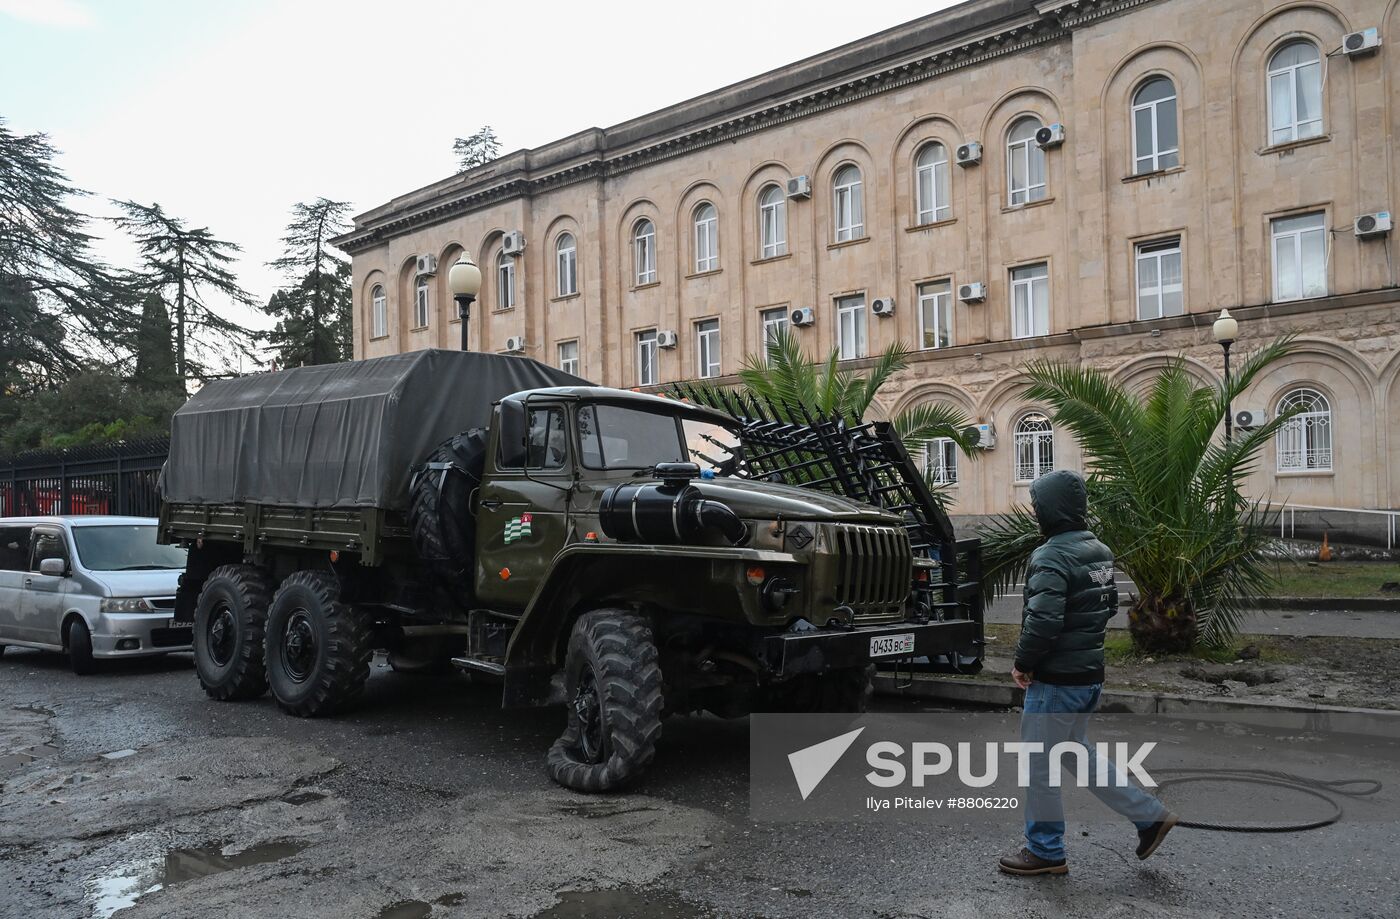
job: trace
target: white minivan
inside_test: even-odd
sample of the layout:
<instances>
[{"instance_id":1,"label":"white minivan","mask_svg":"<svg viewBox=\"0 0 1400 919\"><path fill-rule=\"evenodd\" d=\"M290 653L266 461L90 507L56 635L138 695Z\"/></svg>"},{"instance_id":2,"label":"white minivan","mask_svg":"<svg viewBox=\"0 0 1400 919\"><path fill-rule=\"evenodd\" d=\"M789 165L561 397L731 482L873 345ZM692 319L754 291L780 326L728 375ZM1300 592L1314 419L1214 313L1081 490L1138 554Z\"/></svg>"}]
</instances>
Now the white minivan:
<instances>
[{"instance_id":1,"label":"white minivan","mask_svg":"<svg viewBox=\"0 0 1400 919\"><path fill-rule=\"evenodd\" d=\"M144 656L191 650L192 628L173 621L176 588L185 564L186 550L156 543L157 520L153 518L108 516L52 516L44 517L0 518L0 655L6 645L68 652L75 673L93 673L96 659Z\"/></svg>"}]
</instances>

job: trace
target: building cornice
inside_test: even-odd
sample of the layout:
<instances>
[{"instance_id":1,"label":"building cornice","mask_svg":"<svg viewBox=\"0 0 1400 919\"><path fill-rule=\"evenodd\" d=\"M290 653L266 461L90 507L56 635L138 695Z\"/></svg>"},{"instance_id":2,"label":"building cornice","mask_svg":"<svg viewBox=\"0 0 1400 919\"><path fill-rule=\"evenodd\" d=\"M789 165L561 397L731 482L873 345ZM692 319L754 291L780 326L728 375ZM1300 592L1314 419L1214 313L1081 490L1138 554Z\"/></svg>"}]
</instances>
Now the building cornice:
<instances>
[{"instance_id":1,"label":"building cornice","mask_svg":"<svg viewBox=\"0 0 1400 919\"><path fill-rule=\"evenodd\" d=\"M619 175L946 74L1065 38L1074 27L1157 0L1050 0L1034 4L1020 0L984 0L968 13L998 13L993 22L975 23L942 43L928 43L915 54L891 52L882 60L834 81L818 76L772 101L715 117L686 120L687 110L703 109L725 94L762 95L766 83L780 80L783 69L611 128L586 131L536 150L522 150L408 194L356 217L354 230L331 241L352 255L419 228L436 224L501 201L530 196L547 190ZM831 56L856 56L865 44L887 42L902 29L917 31L933 28L963 9L956 7L827 53ZM824 62L821 56L791 67L813 67L820 75Z\"/></svg>"}]
</instances>

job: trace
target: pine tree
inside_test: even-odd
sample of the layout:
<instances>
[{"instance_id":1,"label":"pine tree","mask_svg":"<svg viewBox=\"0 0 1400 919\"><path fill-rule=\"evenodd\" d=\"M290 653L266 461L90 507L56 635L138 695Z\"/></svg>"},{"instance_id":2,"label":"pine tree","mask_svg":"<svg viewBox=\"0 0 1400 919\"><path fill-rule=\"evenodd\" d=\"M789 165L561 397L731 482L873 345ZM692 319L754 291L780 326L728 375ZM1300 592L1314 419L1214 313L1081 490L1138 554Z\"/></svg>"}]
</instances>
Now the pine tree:
<instances>
[{"instance_id":1,"label":"pine tree","mask_svg":"<svg viewBox=\"0 0 1400 919\"><path fill-rule=\"evenodd\" d=\"M182 388L182 382L176 371L176 362L173 344L173 329L168 310L159 293L151 292L144 298L134 343L135 357L135 372L134 381L138 386L157 391L173 391Z\"/></svg>"},{"instance_id":2,"label":"pine tree","mask_svg":"<svg viewBox=\"0 0 1400 919\"><path fill-rule=\"evenodd\" d=\"M254 333L224 316L207 301L211 295L220 295L232 303L252 306L253 297L239 285L229 266L242 250L237 244L215 238L208 228L189 228L184 221L166 214L159 204L142 205L132 201L115 201L124 214L112 221L137 239L142 257L142 268L132 276L132 287L159 295L173 311L175 372L180 381L209 375L210 369L192 351L231 347L256 362L251 346Z\"/></svg>"},{"instance_id":3,"label":"pine tree","mask_svg":"<svg viewBox=\"0 0 1400 919\"><path fill-rule=\"evenodd\" d=\"M491 161L498 157L501 146L493 127L486 125L467 138L455 138L452 151L459 157L459 173Z\"/></svg>"},{"instance_id":4,"label":"pine tree","mask_svg":"<svg viewBox=\"0 0 1400 919\"><path fill-rule=\"evenodd\" d=\"M328 239L348 230L349 203L320 197L309 203L298 203L292 207L292 219L283 238L284 254L268 265L283 272L293 285L276 292L263 310L278 319L277 327L265 338L278 352L280 363L285 366L326 363L348 358L344 344L349 342L349 331L343 327L347 318L350 288L349 263L330 246Z\"/></svg>"},{"instance_id":5,"label":"pine tree","mask_svg":"<svg viewBox=\"0 0 1400 919\"><path fill-rule=\"evenodd\" d=\"M116 281L91 251L92 237L86 232L87 218L66 203L83 195L54 163L57 153L45 134L19 135L9 131L0 117L0 370L5 378L0 384L13 388L15 379L34 381L65 378L81 366L85 353L99 347L106 351L125 343L132 317L125 309L125 301L114 295Z\"/></svg>"}]
</instances>

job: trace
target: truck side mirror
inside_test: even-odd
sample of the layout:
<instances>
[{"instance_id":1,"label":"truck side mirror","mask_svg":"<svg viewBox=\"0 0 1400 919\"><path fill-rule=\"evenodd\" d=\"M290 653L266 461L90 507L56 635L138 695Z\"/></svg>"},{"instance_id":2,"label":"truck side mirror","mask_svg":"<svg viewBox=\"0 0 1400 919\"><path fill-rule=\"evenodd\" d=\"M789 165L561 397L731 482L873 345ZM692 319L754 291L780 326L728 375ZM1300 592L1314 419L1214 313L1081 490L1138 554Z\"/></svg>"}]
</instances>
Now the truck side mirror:
<instances>
[{"instance_id":1,"label":"truck side mirror","mask_svg":"<svg viewBox=\"0 0 1400 919\"><path fill-rule=\"evenodd\" d=\"M499 438L501 463L504 468L524 467L526 458L527 416L526 407L522 401L507 399L500 402L500 425Z\"/></svg>"},{"instance_id":2,"label":"truck side mirror","mask_svg":"<svg viewBox=\"0 0 1400 919\"><path fill-rule=\"evenodd\" d=\"M65 560L61 558L45 558L40 561L39 572L41 575L62 577L67 575L67 564Z\"/></svg>"}]
</instances>

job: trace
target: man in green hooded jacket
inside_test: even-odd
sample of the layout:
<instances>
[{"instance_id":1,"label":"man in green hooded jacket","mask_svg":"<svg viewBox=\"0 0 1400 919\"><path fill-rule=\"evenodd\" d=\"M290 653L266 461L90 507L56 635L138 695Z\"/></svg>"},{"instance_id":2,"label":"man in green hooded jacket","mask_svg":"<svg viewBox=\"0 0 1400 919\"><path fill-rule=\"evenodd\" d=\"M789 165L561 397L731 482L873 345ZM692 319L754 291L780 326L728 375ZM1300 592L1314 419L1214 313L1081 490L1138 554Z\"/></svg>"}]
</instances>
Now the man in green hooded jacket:
<instances>
[{"instance_id":1,"label":"man in green hooded jacket","mask_svg":"<svg viewBox=\"0 0 1400 919\"><path fill-rule=\"evenodd\" d=\"M1087 529L1087 497L1084 479L1074 471L1056 470L1033 481L1030 491L1033 509L1045 540L1032 554L1026 573L1022 627L1011 674L1025 694L1021 727L1022 743L1040 743L1047 752L1062 740L1084 745L1091 791L1114 810L1132 820L1138 831L1137 857L1144 860L1154 852L1178 819L1155 798L1133 785L1120 780L1112 764L1107 762L1107 785L1092 780L1102 767L1086 735L1088 716L1097 708L1104 678L1104 640L1107 624L1117 608L1113 553ZM1025 845L1018 853L999 859L1001 871L1018 875L1067 874L1063 836L1065 827L1058 787L1050 787L1048 754L1032 754L1026 801Z\"/></svg>"}]
</instances>

